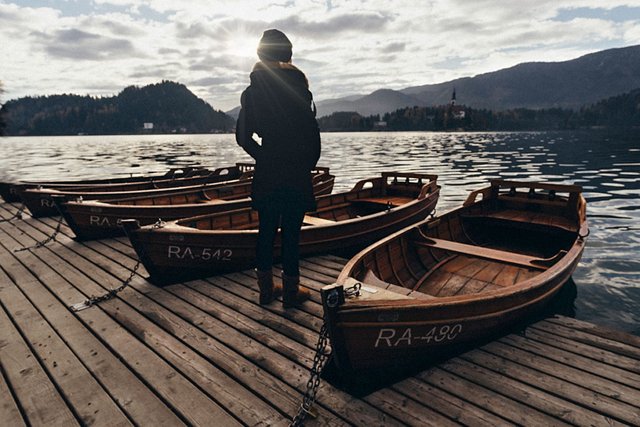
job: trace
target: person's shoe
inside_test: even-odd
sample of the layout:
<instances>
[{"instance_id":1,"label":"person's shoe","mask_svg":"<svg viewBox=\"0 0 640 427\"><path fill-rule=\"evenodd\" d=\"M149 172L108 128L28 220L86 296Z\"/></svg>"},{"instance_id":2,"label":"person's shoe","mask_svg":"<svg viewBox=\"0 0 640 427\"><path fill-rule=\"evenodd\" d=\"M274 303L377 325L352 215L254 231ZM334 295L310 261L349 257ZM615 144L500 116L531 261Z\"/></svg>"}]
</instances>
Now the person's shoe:
<instances>
[{"instance_id":1,"label":"person's shoe","mask_svg":"<svg viewBox=\"0 0 640 427\"><path fill-rule=\"evenodd\" d=\"M282 295L282 287L278 284L274 285L273 279L273 275L271 270L267 271L261 271L256 269L257 279L260 292L259 301L259 305L266 305L270 303L275 300L278 296Z\"/></svg>"},{"instance_id":2,"label":"person's shoe","mask_svg":"<svg viewBox=\"0 0 640 427\"><path fill-rule=\"evenodd\" d=\"M283 304L284 308L290 308L298 306L310 298L310 291L299 286L299 276L288 276L283 273L282 275L283 285Z\"/></svg>"}]
</instances>

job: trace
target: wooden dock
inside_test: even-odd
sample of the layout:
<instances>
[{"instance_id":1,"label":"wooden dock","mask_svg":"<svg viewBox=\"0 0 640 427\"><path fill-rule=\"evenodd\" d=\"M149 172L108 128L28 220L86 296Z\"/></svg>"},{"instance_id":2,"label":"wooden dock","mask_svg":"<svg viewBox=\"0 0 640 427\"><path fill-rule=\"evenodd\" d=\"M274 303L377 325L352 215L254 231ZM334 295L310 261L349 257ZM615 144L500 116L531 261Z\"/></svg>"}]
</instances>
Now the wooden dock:
<instances>
[{"instance_id":1,"label":"wooden dock","mask_svg":"<svg viewBox=\"0 0 640 427\"><path fill-rule=\"evenodd\" d=\"M246 271L157 289L146 281L143 266L136 272L130 286L115 298L77 313L67 307L92 295L101 295L130 276L137 258L125 237L80 243L70 239L71 231L63 225L56 241L37 249L13 252L48 237L56 227L59 218L34 219L25 214L25 219L0 222L0 426L139 425L143 426L178 425L287 425L300 406L322 322L319 288L334 281L345 260L331 256L317 256L302 262L302 284L312 290L312 300L299 309L283 310L279 302L264 308L257 304L257 286L252 272ZM530 325L524 334L512 334L358 398L323 381L318 391L317 418L308 418L306 425L361 425L372 426L413 425L640 425L640 337L613 331L570 318L555 317ZM17 204L2 203L0 217L8 219L19 209Z\"/></svg>"}]
</instances>

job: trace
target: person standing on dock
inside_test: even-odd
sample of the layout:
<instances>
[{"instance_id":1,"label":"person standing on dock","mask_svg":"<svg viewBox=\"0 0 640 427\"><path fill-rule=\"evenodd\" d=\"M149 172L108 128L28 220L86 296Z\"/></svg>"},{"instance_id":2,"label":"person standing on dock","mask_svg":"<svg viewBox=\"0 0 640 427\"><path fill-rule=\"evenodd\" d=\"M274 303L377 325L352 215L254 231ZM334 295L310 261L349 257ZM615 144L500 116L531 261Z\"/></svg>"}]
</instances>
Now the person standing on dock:
<instances>
[{"instance_id":1,"label":"person standing on dock","mask_svg":"<svg viewBox=\"0 0 640 427\"><path fill-rule=\"evenodd\" d=\"M260 61L255 64L250 75L250 84L241 95L241 108L236 126L236 141L256 162L252 188L252 207L259 212L259 231L256 252L256 269L260 291L260 304L269 304L283 291L283 304L285 308L297 306L309 298L309 291L299 287L299 238L305 212L315 210L316 206L313 191L311 172L320 157L320 134L315 116L316 112L306 75L291 63L292 44L284 33L275 29L264 31L257 50ZM283 289L274 286L272 271L274 244L279 227L281 231L283 274L282 272ZM254 134L262 140L259 144L254 138Z\"/></svg>"}]
</instances>

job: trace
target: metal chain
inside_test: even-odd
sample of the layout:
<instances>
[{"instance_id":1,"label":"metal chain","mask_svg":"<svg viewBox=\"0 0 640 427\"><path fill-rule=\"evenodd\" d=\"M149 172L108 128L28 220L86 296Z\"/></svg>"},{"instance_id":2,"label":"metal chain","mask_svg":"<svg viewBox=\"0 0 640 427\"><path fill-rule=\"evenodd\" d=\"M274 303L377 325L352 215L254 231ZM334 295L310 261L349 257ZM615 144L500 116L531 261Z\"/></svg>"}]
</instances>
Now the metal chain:
<instances>
[{"instance_id":1,"label":"metal chain","mask_svg":"<svg viewBox=\"0 0 640 427\"><path fill-rule=\"evenodd\" d=\"M134 277L137 271L141 264L140 258L136 264L131 272L129 276L121 285L116 288L110 290L106 293L100 296L92 296L88 299L80 303L75 304L69 307L72 311L77 312L88 308L101 302L112 299L120 292L126 288L130 284Z\"/></svg>"},{"instance_id":2,"label":"metal chain","mask_svg":"<svg viewBox=\"0 0 640 427\"><path fill-rule=\"evenodd\" d=\"M3 222L9 222L15 219L22 219L22 214L24 211L26 207L26 205L24 204L22 204L18 211L12 216L10 218L4 219L0 219L0 223Z\"/></svg>"},{"instance_id":3,"label":"metal chain","mask_svg":"<svg viewBox=\"0 0 640 427\"><path fill-rule=\"evenodd\" d=\"M290 424L291 427L295 427L302 426L305 420L308 415L314 415L311 411L313 405L316 400L317 392L320 384L321 374L330 355L326 351L329 340L327 323L323 323L320 332L316 346L316 352L314 357L313 364L310 370L310 377L307 383L304 397L298 412ZM352 286L344 289L344 293L346 297L352 297L359 296L362 284L359 282Z\"/></svg>"},{"instance_id":4,"label":"metal chain","mask_svg":"<svg viewBox=\"0 0 640 427\"><path fill-rule=\"evenodd\" d=\"M326 323L322 325L316 348L316 353L314 357L313 364L310 371L311 375L307 383L305 392L302 403L296 415L289 426L296 427L303 426L304 421L309 414L311 414L311 409L316 399L316 395L320 384L320 378L322 371L329 356L326 352L326 348L328 343L328 329Z\"/></svg>"},{"instance_id":5,"label":"metal chain","mask_svg":"<svg viewBox=\"0 0 640 427\"><path fill-rule=\"evenodd\" d=\"M14 252L20 252L32 249L36 249L44 246L50 242L55 240L61 229L62 224L64 219L61 215L56 228L52 235L48 236L47 238L43 240L38 242L32 246L15 249Z\"/></svg>"},{"instance_id":6,"label":"metal chain","mask_svg":"<svg viewBox=\"0 0 640 427\"><path fill-rule=\"evenodd\" d=\"M144 251L141 249L138 259L129 276L121 285L116 288L110 290L106 293L100 296L92 296L88 299L80 303L77 303L69 307L72 311L77 312L88 308L101 302L112 299L120 292L130 285L131 282L135 276L142 262L141 260L144 255ZM152 225L153 228L161 228L166 224L159 218L157 222Z\"/></svg>"},{"instance_id":7,"label":"metal chain","mask_svg":"<svg viewBox=\"0 0 640 427\"><path fill-rule=\"evenodd\" d=\"M353 286L345 288L344 290L344 294L345 298L355 297L360 296L360 291L362 287L362 283L358 282L353 285Z\"/></svg>"}]
</instances>

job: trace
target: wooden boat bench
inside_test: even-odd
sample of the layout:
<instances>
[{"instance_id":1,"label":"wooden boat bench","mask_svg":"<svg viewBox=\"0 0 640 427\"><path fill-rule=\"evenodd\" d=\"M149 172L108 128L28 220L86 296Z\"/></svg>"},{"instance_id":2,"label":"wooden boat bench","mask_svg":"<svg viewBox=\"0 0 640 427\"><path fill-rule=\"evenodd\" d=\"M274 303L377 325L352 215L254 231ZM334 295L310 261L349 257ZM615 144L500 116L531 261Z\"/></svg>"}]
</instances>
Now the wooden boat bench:
<instances>
[{"instance_id":1,"label":"wooden boat bench","mask_svg":"<svg viewBox=\"0 0 640 427\"><path fill-rule=\"evenodd\" d=\"M466 214L461 217L466 218L489 218L512 223L521 225L526 227L527 224L557 227L567 231L576 232L578 227L573 220L560 216L514 209L501 210L486 212L479 214Z\"/></svg>"},{"instance_id":2,"label":"wooden boat bench","mask_svg":"<svg viewBox=\"0 0 640 427\"><path fill-rule=\"evenodd\" d=\"M424 239L413 242L419 246L433 248L461 254L470 255L485 259L505 262L539 270L546 270L563 256L567 251L562 251L550 258L538 258L511 252L482 247L442 239L427 237L422 238Z\"/></svg>"},{"instance_id":3,"label":"wooden boat bench","mask_svg":"<svg viewBox=\"0 0 640 427\"><path fill-rule=\"evenodd\" d=\"M389 291L397 295L392 298L396 299L414 298L419 299L435 299L436 297L411 289L389 283L382 280L375 275L371 270L367 270L362 282L364 286L369 285L373 286L382 290ZM383 292L380 296L388 299L392 296L387 292Z\"/></svg>"},{"instance_id":4,"label":"wooden boat bench","mask_svg":"<svg viewBox=\"0 0 640 427\"><path fill-rule=\"evenodd\" d=\"M363 202L379 204L387 205L392 207L396 207L404 205L416 199L415 198L398 196L380 196L382 197L361 198L353 200L356 202Z\"/></svg>"},{"instance_id":5,"label":"wooden boat bench","mask_svg":"<svg viewBox=\"0 0 640 427\"><path fill-rule=\"evenodd\" d=\"M317 217L306 215L305 215L303 220L303 224L312 225L321 225L334 224L337 222L336 221L328 219Z\"/></svg>"}]
</instances>

